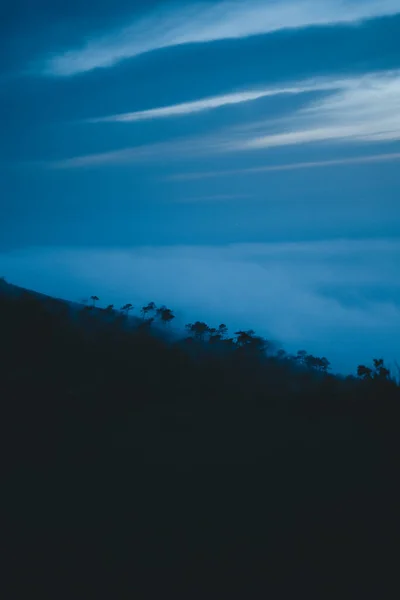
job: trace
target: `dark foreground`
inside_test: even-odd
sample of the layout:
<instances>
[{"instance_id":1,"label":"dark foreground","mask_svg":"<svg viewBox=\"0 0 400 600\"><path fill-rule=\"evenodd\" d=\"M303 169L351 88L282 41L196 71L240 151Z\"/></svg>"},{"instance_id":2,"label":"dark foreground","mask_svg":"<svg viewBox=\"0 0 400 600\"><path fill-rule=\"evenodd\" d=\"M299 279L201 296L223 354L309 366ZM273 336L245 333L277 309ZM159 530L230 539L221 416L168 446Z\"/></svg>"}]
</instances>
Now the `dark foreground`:
<instances>
[{"instance_id":1,"label":"dark foreground","mask_svg":"<svg viewBox=\"0 0 400 600\"><path fill-rule=\"evenodd\" d=\"M43 597L100 597L159 598L183 594L189 598L259 597L284 598L315 596L319 598L362 597L369 592L381 598L398 595L399 515L399 436L400 398L398 385L387 377L366 380L337 378L300 369L282 358L262 358L237 347L225 352L206 351L203 343L181 347L114 321L106 323L101 315L71 314L64 304L47 304L41 299L0 294L2 438L4 442L3 500L5 562L3 583L12 583L6 598Z\"/></svg>"}]
</instances>

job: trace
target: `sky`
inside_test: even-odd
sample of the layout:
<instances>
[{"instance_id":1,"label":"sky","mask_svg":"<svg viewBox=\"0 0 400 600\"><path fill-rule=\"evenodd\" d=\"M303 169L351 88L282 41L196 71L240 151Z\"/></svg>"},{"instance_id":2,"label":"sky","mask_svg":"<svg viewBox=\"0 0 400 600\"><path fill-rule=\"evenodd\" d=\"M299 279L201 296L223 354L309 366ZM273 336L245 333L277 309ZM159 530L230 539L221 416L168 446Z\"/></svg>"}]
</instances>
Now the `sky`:
<instances>
[{"instance_id":1,"label":"sky","mask_svg":"<svg viewBox=\"0 0 400 600\"><path fill-rule=\"evenodd\" d=\"M391 364L400 359L400 0L142 0L15 0L0 10L0 274L13 283L75 301L96 294L103 303L165 303L176 311L178 325L199 318L214 326L225 321L232 329L249 328L293 351L301 349L329 357L335 371L353 372L358 364L382 356Z\"/></svg>"}]
</instances>

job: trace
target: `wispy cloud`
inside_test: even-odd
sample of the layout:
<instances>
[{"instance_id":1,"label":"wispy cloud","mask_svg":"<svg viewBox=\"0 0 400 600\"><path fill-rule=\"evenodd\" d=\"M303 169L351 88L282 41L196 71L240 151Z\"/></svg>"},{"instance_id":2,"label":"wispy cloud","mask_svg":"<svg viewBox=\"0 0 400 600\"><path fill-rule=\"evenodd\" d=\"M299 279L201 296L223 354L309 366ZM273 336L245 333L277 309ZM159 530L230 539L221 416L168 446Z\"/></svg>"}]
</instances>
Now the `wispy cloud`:
<instances>
[{"instance_id":1,"label":"wispy cloud","mask_svg":"<svg viewBox=\"0 0 400 600\"><path fill-rule=\"evenodd\" d=\"M184 173L168 176L165 180L171 180L180 181L202 179L240 175L268 172L273 172L330 167L335 166L342 166L358 164L363 164L378 163L396 161L400 161L400 153L386 154L354 157L339 159L282 164L280 165L269 165L258 167L217 171L202 172Z\"/></svg>"},{"instance_id":2,"label":"wispy cloud","mask_svg":"<svg viewBox=\"0 0 400 600\"><path fill-rule=\"evenodd\" d=\"M264 95L273 95L285 93L299 94L309 91L318 92L327 91L322 98L306 102L301 109L295 111L287 116L273 119L267 118L260 122L245 125L241 124L205 135L178 139L92 155L75 157L52 164L56 168L76 168L90 166L127 164L147 160L186 158L219 153L244 152L287 146L326 142L356 143L373 143L400 140L400 71L372 73L361 77L336 80L325 79L310 81L275 89L264 90ZM397 155L386 155L330 161L304 162L293 165L269 166L263 170L284 170L343 164L354 162L375 162L385 160L397 160ZM152 114L168 116L199 111L212 107L209 99L132 114L134 119L145 113L147 119ZM212 98L213 107L222 106L234 98L236 102L244 102L254 98L255 91Z\"/></svg>"},{"instance_id":3,"label":"wispy cloud","mask_svg":"<svg viewBox=\"0 0 400 600\"><path fill-rule=\"evenodd\" d=\"M123 123L188 115L205 111L256 100L263 98L281 95L296 95L309 92L326 91L345 87L351 84L351 80L332 81L323 78L303 82L299 84L288 85L283 87L244 91L212 97L206 98L200 100L161 107L147 110L113 115L95 119L90 119L91 123L108 122L119 122Z\"/></svg>"},{"instance_id":4,"label":"wispy cloud","mask_svg":"<svg viewBox=\"0 0 400 600\"><path fill-rule=\"evenodd\" d=\"M180 138L165 142L145 144L140 146L130 147L108 152L86 155L77 156L49 163L42 164L45 168L56 169L72 169L89 168L107 166L118 166L155 161L163 161L191 157L191 158L208 154L212 151L217 152L221 151L225 142L212 136L204 136L190 139Z\"/></svg>"},{"instance_id":5,"label":"wispy cloud","mask_svg":"<svg viewBox=\"0 0 400 600\"><path fill-rule=\"evenodd\" d=\"M260 134L238 142L232 145L232 150L259 149L290 145L340 140L351 142L372 142L400 140L400 71L379 74L371 74L355 79L349 80L349 84L323 98L313 101L286 119L272 123L266 123L260 127ZM262 133L263 128L266 133Z\"/></svg>"},{"instance_id":6,"label":"wispy cloud","mask_svg":"<svg viewBox=\"0 0 400 600\"><path fill-rule=\"evenodd\" d=\"M262 0L251 0L247 2L240 0L224 0L217 2L195 2L185 5L171 4L154 10L145 17L134 20L129 26L95 39L90 39L84 46L55 55L48 59L44 69L47 74L59 76L69 76L101 67L110 67L124 59L132 57L157 49L190 43L201 43L218 40L240 38L267 33L287 28L298 28L307 26L358 22L365 19L400 13L399 0L341 0L273 0L269 2Z\"/></svg>"}]
</instances>

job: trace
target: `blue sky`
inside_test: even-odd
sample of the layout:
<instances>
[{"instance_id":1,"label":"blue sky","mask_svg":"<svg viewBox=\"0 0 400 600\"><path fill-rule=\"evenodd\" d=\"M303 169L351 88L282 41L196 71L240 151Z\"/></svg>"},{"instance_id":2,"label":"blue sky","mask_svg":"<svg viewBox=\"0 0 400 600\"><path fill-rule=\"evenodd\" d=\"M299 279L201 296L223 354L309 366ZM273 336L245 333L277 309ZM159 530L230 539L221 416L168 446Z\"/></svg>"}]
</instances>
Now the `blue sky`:
<instances>
[{"instance_id":1,"label":"blue sky","mask_svg":"<svg viewBox=\"0 0 400 600\"><path fill-rule=\"evenodd\" d=\"M260 334L279 340L291 351L302 347L328 356L337 370L353 370L357 363L381 354L393 362L400 352L400 0L230 0L193 2L102 0L72 1L16 0L1 12L0 31L3 49L0 59L0 270L10 281L75 300L95 293L106 302L165 302L175 308L181 322L198 318L256 329Z\"/></svg>"}]
</instances>

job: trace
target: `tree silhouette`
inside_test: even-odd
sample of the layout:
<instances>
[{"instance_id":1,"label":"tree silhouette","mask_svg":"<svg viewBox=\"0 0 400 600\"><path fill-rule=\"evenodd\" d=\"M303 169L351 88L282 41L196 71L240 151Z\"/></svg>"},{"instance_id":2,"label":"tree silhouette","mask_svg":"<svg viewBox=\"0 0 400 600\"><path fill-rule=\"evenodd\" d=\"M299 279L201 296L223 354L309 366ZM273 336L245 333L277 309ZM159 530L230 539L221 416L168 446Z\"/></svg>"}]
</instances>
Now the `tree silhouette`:
<instances>
[{"instance_id":1,"label":"tree silhouette","mask_svg":"<svg viewBox=\"0 0 400 600\"><path fill-rule=\"evenodd\" d=\"M322 372L327 373L328 369L330 369L330 364L328 360L324 357L323 358L315 357L312 355L306 355L304 359L304 363L309 369L313 369Z\"/></svg>"},{"instance_id":2,"label":"tree silhouette","mask_svg":"<svg viewBox=\"0 0 400 600\"><path fill-rule=\"evenodd\" d=\"M245 331L241 330L235 333L236 337L235 343L237 348L242 351L250 352L253 354L261 354L265 352L267 344L265 340L261 336L256 336L254 330L249 330Z\"/></svg>"},{"instance_id":3,"label":"tree silhouette","mask_svg":"<svg viewBox=\"0 0 400 600\"><path fill-rule=\"evenodd\" d=\"M374 368L374 377L375 379L384 380L389 380L390 378L390 370L385 367L383 359L375 359L373 360Z\"/></svg>"},{"instance_id":4,"label":"tree silhouette","mask_svg":"<svg viewBox=\"0 0 400 600\"><path fill-rule=\"evenodd\" d=\"M222 336L216 328L210 328L208 332L209 334L209 341L211 344L215 343L223 341L222 340Z\"/></svg>"},{"instance_id":5,"label":"tree silhouette","mask_svg":"<svg viewBox=\"0 0 400 600\"><path fill-rule=\"evenodd\" d=\"M243 347L250 343L252 339L255 334L254 330L243 331L242 330L235 332L236 337L237 335L236 343L239 347Z\"/></svg>"},{"instance_id":6,"label":"tree silhouette","mask_svg":"<svg viewBox=\"0 0 400 600\"><path fill-rule=\"evenodd\" d=\"M306 368L310 370L326 373L330 370L330 363L328 359L324 357L316 357L310 354L308 354L306 350L299 350L295 356L291 358L299 364Z\"/></svg>"},{"instance_id":7,"label":"tree silhouette","mask_svg":"<svg viewBox=\"0 0 400 600\"><path fill-rule=\"evenodd\" d=\"M90 299L92 300L92 306L95 307L96 303L97 301L98 303L99 299L97 296L93 295Z\"/></svg>"},{"instance_id":8,"label":"tree silhouette","mask_svg":"<svg viewBox=\"0 0 400 600\"><path fill-rule=\"evenodd\" d=\"M170 324L175 317L171 309L168 308L164 306L158 309L157 309L156 313L159 318L164 325Z\"/></svg>"},{"instance_id":9,"label":"tree silhouette","mask_svg":"<svg viewBox=\"0 0 400 600\"><path fill-rule=\"evenodd\" d=\"M385 367L383 359L373 359L373 368L370 368L364 365L359 365L357 369L357 373L358 377L364 380L386 381L390 381L390 370Z\"/></svg>"},{"instance_id":10,"label":"tree silhouette","mask_svg":"<svg viewBox=\"0 0 400 600\"><path fill-rule=\"evenodd\" d=\"M154 302L150 302L149 304L143 307L142 306L141 313L144 320L149 313L157 311L156 310L156 306Z\"/></svg>"},{"instance_id":11,"label":"tree silhouette","mask_svg":"<svg viewBox=\"0 0 400 600\"><path fill-rule=\"evenodd\" d=\"M218 328L218 334L223 338L227 335L228 329L228 327L224 324L220 324Z\"/></svg>"},{"instance_id":12,"label":"tree silhouette","mask_svg":"<svg viewBox=\"0 0 400 600\"><path fill-rule=\"evenodd\" d=\"M306 350L299 350L294 358L294 360L301 364L305 365L306 363L307 357L308 355Z\"/></svg>"},{"instance_id":13,"label":"tree silhouette","mask_svg":"<svg viewBox=\"0 0 400 600\"><path fill-rule=\"evenodd\" d=\"M113 316L115 313L114 309L114 305L112 303L105 308L101 311L106 315L109 316Z\"/></svg>"},{"instance_id":14,"label":"tree silhouette","mask_svg":"<svg viewBox=\"0 0 400 600\"><path fill-rule=\"evenodd\" d=\"M204 339L205 334L209 332L210 330L207 324L203 322L197 321L193 324L190 324L186 325L186 329L196 337L197 339L202 340Z\"/></svg>"},{"instance_id":15,"label":"tree silhouette","mask_svg":"<svg viewBox=\"0 0 400 600\"><path fill-rule=\"evenodd\" d=\"M363 365L359 365L357 369L357 373L358 377L362 379L367 380L372 378L372 369Z\"/></svg>"},{"instance_id":16,"label":"tree silhouette","mask_svg":"<svg viewBox=\"0 0 400 600\"><path fill-rule=\"evenodd\" d=\"M129 312L133 310L134 308L132 304L130 303L126 304L121 308L121 311L125 312L125 315L128 316Z\"/></svg>"}]
</instances>

